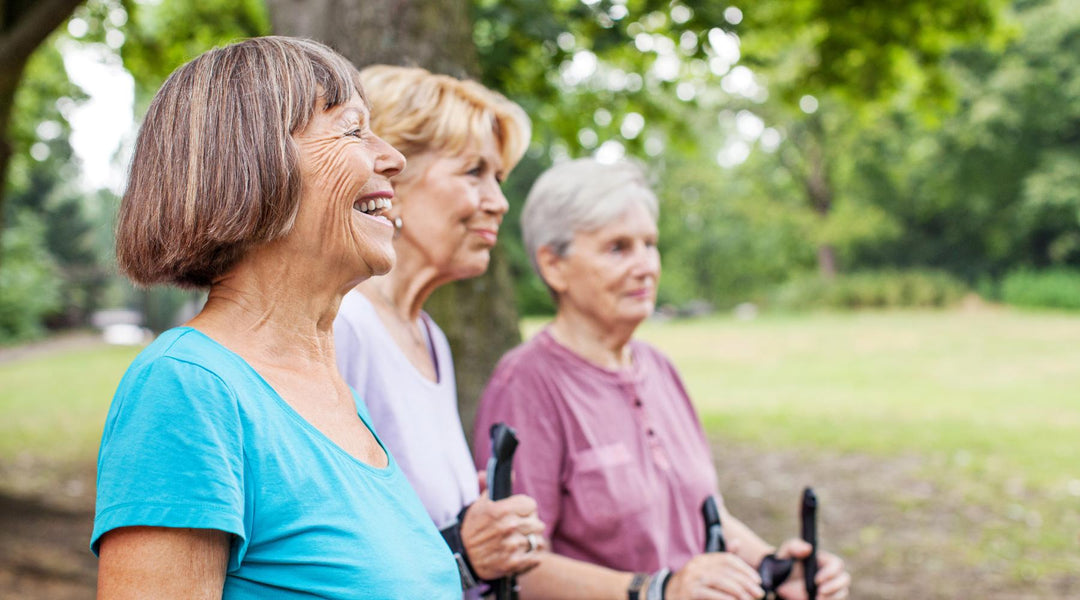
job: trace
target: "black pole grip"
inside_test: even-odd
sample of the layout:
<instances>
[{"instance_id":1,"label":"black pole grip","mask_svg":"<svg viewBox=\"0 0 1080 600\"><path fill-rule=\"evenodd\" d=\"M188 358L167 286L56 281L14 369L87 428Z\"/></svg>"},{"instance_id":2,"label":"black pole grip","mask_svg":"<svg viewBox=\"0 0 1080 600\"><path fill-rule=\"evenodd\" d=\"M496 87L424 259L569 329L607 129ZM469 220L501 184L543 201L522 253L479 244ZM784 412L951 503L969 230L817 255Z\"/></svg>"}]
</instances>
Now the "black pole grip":
<instances>
[{"instance_id":1,"label":"black pole grip","mask_svg":"<svg viewBox=\"0 0 1080 600\"><path fill-rule=\"evenodd\" d=\"M811 545L811 552L803 561L805 584L809 600L816 600L817 589L815 580L817 571L816 553L817 549L817 534L816 517L818 502L812 488L806 487L803 492L800 514L801 522L801 538Z\"/></svg>"},{"instance_id":2,"label":"black pole grip","mask_svg":"<svg viewBox=\"0 0 1080 600\"><path fill-rule=\"evenodd\" d=\"M499 422L492 425L490 430L491 442L491 454L487 467L487 479L489 495L492 501L500 500L509 497L512 493L512 464L513 456L518 444L516 434L513 429L503 423ZM497 600L517 600L516 582L514 576L508 576L495 581L492 587Z\"/></svg>"},{"instance_id":3,"label":"black pole grip","mask_svg":"<svg viewBox=\"0 0 1080 600\"><path fill-rule=\"evenodd\" d=\"M726 552L726 544L723 535L719 510L715 497L711 495L705 499L702 506L702 510L705 526L705 552Z\"/></svg>"}]
</instances>

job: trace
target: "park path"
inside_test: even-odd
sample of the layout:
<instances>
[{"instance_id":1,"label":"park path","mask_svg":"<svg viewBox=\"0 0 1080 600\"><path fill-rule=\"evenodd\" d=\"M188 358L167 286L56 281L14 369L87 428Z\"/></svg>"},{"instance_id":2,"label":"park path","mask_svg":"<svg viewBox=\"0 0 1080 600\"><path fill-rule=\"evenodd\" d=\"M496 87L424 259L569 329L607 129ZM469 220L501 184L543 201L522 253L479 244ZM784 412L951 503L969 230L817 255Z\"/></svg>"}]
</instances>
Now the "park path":
<instances>
[{"instance_id":1,"label":"park path","mask_svg":"<svg viewBox=\"0 0 1080 600\"><path fill-rule=\"evenodd\" d=\"M100 332L86 331L74 331L54 334L45 339L7 347L0 346L0 364L38 356L42 356L70 350L97 347L102 346L102 337Z\"/></svg>"}]
</instances>

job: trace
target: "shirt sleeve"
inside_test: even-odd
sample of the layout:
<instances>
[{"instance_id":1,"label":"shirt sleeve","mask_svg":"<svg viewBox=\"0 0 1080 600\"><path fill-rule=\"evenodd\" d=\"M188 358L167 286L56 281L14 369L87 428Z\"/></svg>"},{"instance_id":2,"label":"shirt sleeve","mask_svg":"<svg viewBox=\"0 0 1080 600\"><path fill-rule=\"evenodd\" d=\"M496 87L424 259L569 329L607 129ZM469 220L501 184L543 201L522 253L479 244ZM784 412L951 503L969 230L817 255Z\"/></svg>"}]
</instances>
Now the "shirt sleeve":
<instances>
[{"instance_id":1,"label":"shirt sleeve","mask_svg":"<svg viewBox=\"0 0 1080 600\"><path fill-rule=\"evenodd\" d=\"M495 423L502 422L515 429L519 442L513 461L514 492L529 495L538 503L538 512L545 525L545 536L550 538L560 519L566 444L556 405L556 397L553 389L536 374L520 367L521 363L516 361L499 365L481 397L473 430L474 459L478 469L485 469L491 455L490 428Z\"/></svg>"},{"instance_id":2,"label":"shirt sleeve","mask_svg":"<svg viewBox=\"0 0 1080 600\"><path fill-rule=\"evenodd\" d=\"M243 436L238 405L234 393L218 376L203 367L169 357L162 357L125 376L112 404L98 459L97 502L91 549L96 555L102 534L120 527L139 526L216 529L247 539L244 522L245 509Z\"/></svg>"}]
</instances>

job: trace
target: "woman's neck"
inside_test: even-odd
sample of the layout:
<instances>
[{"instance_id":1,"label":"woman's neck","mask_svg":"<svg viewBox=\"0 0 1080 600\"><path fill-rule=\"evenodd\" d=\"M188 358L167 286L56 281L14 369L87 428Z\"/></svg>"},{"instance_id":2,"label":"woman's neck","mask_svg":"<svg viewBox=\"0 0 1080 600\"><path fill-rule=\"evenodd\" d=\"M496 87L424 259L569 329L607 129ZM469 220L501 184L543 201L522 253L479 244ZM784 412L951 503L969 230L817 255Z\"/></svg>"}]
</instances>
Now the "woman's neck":
<instances>
[{"instance_id":1,"label":"woman's neck","mask_svg":"<svg viewBox=\"0 0 1080 600\"><path fill-rule=\"evenodd\" d=\"M436 289L446 281L439 278L437 269L418 260L412 252L401 243L395 246L398 257L394 267L388 274L366 280L355 288L362 293L374 303L382 305L404 323L413 323L418 319L425 302Z\"/></svg>"},{"instance_id":2,"label":"woman's neck","mask_svg":"<svg viewBox=\"0 0 1080 600\"><path fill-rule=\"evenodd\" d=\"M433 382L440 381L432 349L418 320L425 301L439 284L434 269L410 262L406 256L399 255L399 262L389 274L363 282L356 289L372 302L376 313L391 337L405 356L423 377Z\"/></svg>"},{"instance_id":3,"label":"woman's neck","mask_svg":"<svg viewBox=\"0 0 1080 600\"><path fill-rule=\"evenodd\" d=\"M333 364L333 323L342 297L349 286L311 285L320 278L311 278L304 269L283 260L262 260L251 256L211 286L204 309L187 324L206 333L250 361L273 365L299 359L308 363Z\"/></svg>"},{"instance_id":4,"label":"woman's neck","mask_svg":"<svg viewBox=\"0 0 1080 600\"><path fill-rule=\"evenodd\" d=\"M632 365L632 356L629 343L638 324L601 323L591 317L565 307L561 307L548 331L561 344L590 362L608 369L623 369Z\"/></svg>"}]
</instances>

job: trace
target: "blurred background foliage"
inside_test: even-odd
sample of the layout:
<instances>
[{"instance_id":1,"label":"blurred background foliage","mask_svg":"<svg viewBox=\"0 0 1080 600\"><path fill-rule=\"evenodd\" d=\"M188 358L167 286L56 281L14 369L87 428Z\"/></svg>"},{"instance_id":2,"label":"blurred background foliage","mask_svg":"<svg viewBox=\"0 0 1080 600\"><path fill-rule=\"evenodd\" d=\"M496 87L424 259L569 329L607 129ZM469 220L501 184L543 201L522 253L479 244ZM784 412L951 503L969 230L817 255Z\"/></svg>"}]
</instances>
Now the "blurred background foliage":
<instances>
[{"instance_id":1,"label":"blurred background foliage","mask_svg":"<svg viewBox=\"0 0 1080 600\"><path fill-rule=\"evenodd\" d=\"M660 226L664 271L660 302L676 309L704 305L726 308L745 302L786 309L950 305L972 290L991 301L1076 309L1080 274L1080 41L1080 4L1067 0L957 0L868 3L833 0L760 0L747 5L669 0L472 0L471 9L483 81L523 105L534 121L533 145L504 188L512 204L502 240L511 259L519 310L528 315L551 310L550 299L527 265L517 224L520 207L534 178L555 160L593 154L605 161L630 156L647 164L662 202ZM85 326L93 310L118 306L139 307L155 330L171 325L177 309L193 297L172 290L132 290L118 278L112 256L112 228L119 189L87 188L71 145L71 115L88 98L65 70L66 55L94 52L123 67L135 83L135 121L170 70L209 47L270 31L263 0L88 0L32 54L21 72L7 135L12 157L4 179L2 258L0 266L0 343L35 336L50 328ZM123 171L133 134L129 131L112 164ZM19 2L7 1L0 12L10 18Z\"/></svg>"}]
</instances>

